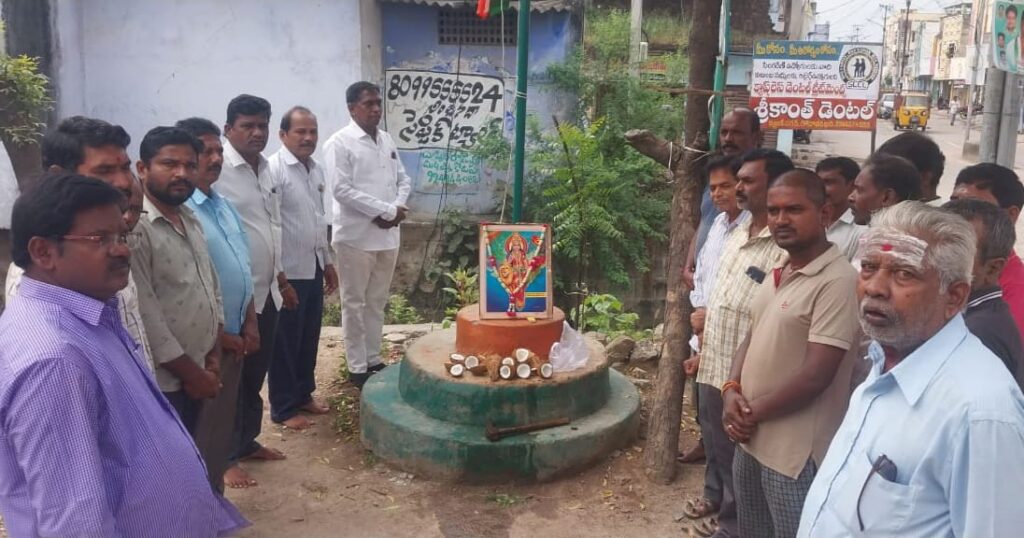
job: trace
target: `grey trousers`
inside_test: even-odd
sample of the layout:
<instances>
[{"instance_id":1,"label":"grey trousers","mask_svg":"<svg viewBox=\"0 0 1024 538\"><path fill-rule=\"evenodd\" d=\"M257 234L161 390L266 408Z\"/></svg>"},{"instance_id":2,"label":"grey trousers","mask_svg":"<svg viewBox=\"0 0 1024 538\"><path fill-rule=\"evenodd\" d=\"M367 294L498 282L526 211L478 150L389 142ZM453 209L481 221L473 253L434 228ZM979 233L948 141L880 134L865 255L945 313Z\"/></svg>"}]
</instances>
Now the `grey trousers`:
<instances>
[{"instance_id":1,"label":"grey trousers","mask_svg":"<svg viewBox=\"0 0 1024 538\"><path fill-rule=\"evenodd\" d=\"M697 383L698 401L698 416L705 449L706 459L704 490L704 497L719 506L718 519L721 534L728 536L737 536L737 520L735 496L733 489L733 454L735 445L725 433L722 422L723 402L720 390L716 387L702 383Z\"/></svg>"},{"instance_id":2,"label":"grey trousers","mask_svg":"<svg viewBox=\"0 0 1024 538\"><path fill-rule=\"evenodd\" d=\"M813 460L809 460L798 477L794 479L773 470L763 465L740 447L736 447L733 465L733 471L740 535L744 538L790 538L796 536L799 526L802 509L808 491L813 481L817 468Z\"/></svg>"}]
</instances>

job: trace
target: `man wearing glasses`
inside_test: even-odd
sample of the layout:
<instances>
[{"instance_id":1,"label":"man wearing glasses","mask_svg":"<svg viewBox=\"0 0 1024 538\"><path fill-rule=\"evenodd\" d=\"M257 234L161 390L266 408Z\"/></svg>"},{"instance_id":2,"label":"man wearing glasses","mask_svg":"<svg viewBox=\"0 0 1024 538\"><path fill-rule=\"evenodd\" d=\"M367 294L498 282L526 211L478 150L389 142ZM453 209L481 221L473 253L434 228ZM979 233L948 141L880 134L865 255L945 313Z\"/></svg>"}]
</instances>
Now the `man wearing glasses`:
<instances>
[{"instance_id":1,"label":"man wearing glasses","mask_svg":"<svg viewBox=\"0 0 1024 538\"><path fill-rule=\"evenodd\" d=\"M123 215L129 231L133 230L142 212L141 186L131 171L131 162L126 152L130 137L123 128L97 119L75 116L64 119L55 129L44 137L41 145L43 169L52 172L70 172L96 178L110 185L122 193L129 202ZM119 313L122 322L135 342L142 346L141 350L148 368L152 371L154 367L148 339L139 310L137 289L132 273L129 273L127 286L117 292ZM5 295L8 302L18 294L20 282L24 271L12 262L8 271L5 287Z\"/></svg>"},{"instance_id":2,"label":"man wearing glasses","mask_svg":"<svg viewBox=\"0 0 1024 538\"><path fill-rule=\"evenodd\" d=\"M855 536L929 537L933 536L984 537L1019 536L1024 524L1024 512L1019 507L1019 494L1024 486L1024 396L1002 362L968 331L962 313L969 297L977 239L971 224L958 215L917 202L903 202L873 215L870 229L862 236L860 249L861 269L858 286L860 324L872 341L869 349L870 371L865 381L854 391L846 413L805 499L798 536L820 538Z\"/></svg>"},{"instance_id":3,"label":"man wearing glasses","mask_svg":"<svg viewBox=\"0 0 1024 538\"><path fill-rule=\"evenodd\" d=\"M132 246L133 264L136 270L140 305L147 332L150 336L158 385L190 434L195 434L203 401L215 397L220 389L219 374L221 349L220 340L224 318L221 295L200 222L184 204L194 192L198 155L203 149L202 143L186 131L173 127L156 127L146 134L140 146L140 158L137 169L146 191L144 206L147 213L138 226L138 239Z\"/></svg>"},{"instance_id":4,"label":"man wearing glasses","mask_svg":"<svg viewBox=\"0 0 1024 538\"><path fill-rule=\"evenodd\" d=\"M0 317L0 465L5 470L0 480L0 513L11 536L149 536L154 534L211 538L228 535L248 524L228 501L215 495L207 483L201 458L183 427L161 397L136 344L123 327L116 311L116 293L127 285L130 263L127 226L123 221L123 194L99 180L71 174L48 174L15 202L12 218L12 258L25 272L20 292Z\"/></svg>"}]
</instances>

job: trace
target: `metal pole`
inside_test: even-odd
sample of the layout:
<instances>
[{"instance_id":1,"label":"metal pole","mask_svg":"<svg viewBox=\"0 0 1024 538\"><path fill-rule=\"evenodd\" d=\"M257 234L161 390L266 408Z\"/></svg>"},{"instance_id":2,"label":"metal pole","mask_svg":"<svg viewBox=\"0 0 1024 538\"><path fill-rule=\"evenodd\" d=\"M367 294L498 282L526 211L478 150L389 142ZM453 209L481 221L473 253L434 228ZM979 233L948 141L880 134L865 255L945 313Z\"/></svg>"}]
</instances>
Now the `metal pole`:
<instances>
[{"instance_id":1,"label":"metal pole","mask_svg":"<svg viewBox=\"0 0 1024 538\"><path fill-rule=\"evenodd\" d=\"M974 14L973 24L975 49L974 60L971 71L971 78L967 103L965 126L964 145L969 143L973 113L973 106L975 89L978 67L980 61L981 43L981 37L982 31L979 31L977 23L979 19L984 23L986 0L982 0L980 12Z\"/></svg>"},{"instance_id":2,"label":"metal pole","mask_svg":"<svg viewBox=\"0 0 1024 538\"><path fill-rule=\"evenodd\" d=\"M979 162L996 162L1000 123L1003 101L1003 95L1006 73L998 69L990 67L986 69L986 78L982 127L979 150Z\"/></svg>"},{"instance_id":3,"label":"metal pole","mask_svg":"<svg viewBox=\"0 0 1024 538\"><path fill-rule=\"evenodd\" d=\"M909 35L909 20L911 0L906 0L905 18L902 27L902 32L900 49L899 66L900 66L897 87L898 91L902 94L904 73L906 68L907 54L907 50Z\"/></svg>"},{"instance_id":4,"label":"metal pole","mask_svg":"<svg viewBox=\"0 0 1024 538\"><path fill-rule=\"evenodd\" d=\"M520 0L519 5L517 41L517 68L514 164L513 205L512 218L513 222L520 222L522 217L522 204L524 184L526 117L529 47L530 0Z\"/></svg>"},{"instance_id":5,"label":"metal pole","mask_svg":"<svg viewBox=\"0 0 1024 538\"><path fill-rule=\"evenodd\" d=\"M720 20L720 53L716 63L714 79L714 94L712 98L712 106L710 119L709 146L711 150L715 150L718 146L721 123L724 113L724 98L723 94L727 80L728 59L731 36L730 20L731 16L731 0L722 0L722 10Z\"/></svg>"},{"instance_id":6,"label":"metal pole","mask_svg":"<svg viewBox=\"0 0 1024 538\"><path fill-rule=\"evenodd\" d=\"M1017 137L1017 125L1019 121L1020 101L1021 101L1020 90L1018 86L1019 76L1012 73L1006 73L1003 88L1002 110L1000 116L999 137L997 147L996 163L1010 169L1014 168Z\"/></svg>"},{"instance_id":7,"label":"metal pole","mask_svg":"<svg viewBox=\"0 0 1024 538\"><path fill-rule=\"evenodd\" d=\"M641 55L642 27L643 11L643 0L631 0L630 9L630 28L629 57L630 71L633 76L639 76L640 72L640 65L642 60Z\"/></svg>"},{"instance_id":8,"label":"metal pole","mask_svg":"<svg viewBox=\"0 0 1024 538\"><path fill-rule=\"evenodd\" d=\"M882 55L881 61L883 68L883 82L884 80L884 68L886 64L886 50L888 19L888 14L891 6L887 4L880 4L884 12L883 17Z\"/></svg>"}]
</instances>

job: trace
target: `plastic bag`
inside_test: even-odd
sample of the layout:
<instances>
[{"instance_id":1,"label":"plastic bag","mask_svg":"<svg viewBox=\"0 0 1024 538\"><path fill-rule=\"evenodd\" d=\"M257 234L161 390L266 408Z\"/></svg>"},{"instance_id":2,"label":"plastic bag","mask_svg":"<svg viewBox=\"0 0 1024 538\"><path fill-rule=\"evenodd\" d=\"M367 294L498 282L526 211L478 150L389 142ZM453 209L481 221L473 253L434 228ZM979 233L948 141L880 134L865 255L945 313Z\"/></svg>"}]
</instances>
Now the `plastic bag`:
<instances>
[{"instance_id":1,"label":"plastic bag","mask_svg":"<svg viewBox=\"0 0 1024 538\"><path fill-rule=\"evenodd\" d=\"M562 335L560 341L553 344L549 354L549 361L555 372L568 372L582 367L588 362L588 348L584 336L572 328L568 323L564 323Z\"/></svg>"}]
</instances>

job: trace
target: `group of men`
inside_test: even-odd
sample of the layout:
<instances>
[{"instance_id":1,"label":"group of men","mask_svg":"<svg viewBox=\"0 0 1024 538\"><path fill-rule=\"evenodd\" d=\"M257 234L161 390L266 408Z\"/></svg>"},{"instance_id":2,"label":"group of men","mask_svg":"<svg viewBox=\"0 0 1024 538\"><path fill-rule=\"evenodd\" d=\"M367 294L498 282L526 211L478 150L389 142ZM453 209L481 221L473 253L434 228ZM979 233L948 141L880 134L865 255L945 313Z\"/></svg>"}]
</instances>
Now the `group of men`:
<instances>
[{"instance_id":1,"label":"group of men","mask_svg":"<svg viewBox=\"0 0 1024 538\"><path fill-rule=\"evenodd\" d=\"M399 224L406 218L410 184L391 138L379 128L382 107L379 87L359 81L345 93L352 122L325 143L323 163L313 157L318 143L317 117L306 107L293 106L280 119L281 149L268 158L263 155L270 133L271 104L263 98L242 94L229 102L223 132L210 120L195 117L152 129L141 139L138 162L128 159L129 136L122 127L95 118L67 118L42 139L44 175L16 201L12 218L12 263L5 288L7 305L0 321L0 511L13 535L139 536L143 535L216 536L232 533L248 523L223 496L224 488L257 485L240 461L284 459L285 454L259 443L264 406L260 392L267 379L272 421L299 431L312 425L307 415L327 414L328 408L313 398L324 296L340 288L349 377L358 388L384 367L379 354L384 309L399 247Z\"/></svg>"},{"instance_id":2,"label":"group of men","mask_svg":"<svg viewBox=\"0 0 1024 538\"><path fill-rule=\"evenodd\" d=\"M707 461L703 494L683 507L698 535L719 537L922 536L1009 536L1024 526L1024 515L1013 507L1014 492L1024 487L1024 471L1006 464L1024 457L1024 396L1021 392L1024 320L1024 267L1014 251L1014 224L1024 204L1024 187L1013 171L994 164L977 164L958 173L951 202L936 194L945 159L936 143L921 133L903 133L886 142L861 166L848 157L827 157L813 170L796 168L784 153L760 148L759 120L751 110L739 107L723 118L719 153L706 164L708 183L700 230L683 277L692 287L692 356L683 363L686 374L695 377L701 442L679 458L682 462Z\"/></svg>"}]
</instances>

